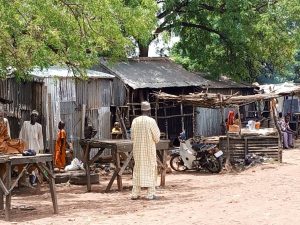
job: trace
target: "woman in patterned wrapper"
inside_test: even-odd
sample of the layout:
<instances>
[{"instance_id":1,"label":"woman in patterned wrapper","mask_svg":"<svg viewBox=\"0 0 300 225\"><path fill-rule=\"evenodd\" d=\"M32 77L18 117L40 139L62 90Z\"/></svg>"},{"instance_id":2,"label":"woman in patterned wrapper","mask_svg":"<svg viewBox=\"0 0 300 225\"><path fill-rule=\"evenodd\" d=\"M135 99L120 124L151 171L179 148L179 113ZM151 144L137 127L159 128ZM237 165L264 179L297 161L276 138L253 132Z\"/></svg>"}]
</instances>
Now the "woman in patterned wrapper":
<instances>
[{"instance_id":1,"label":"woman in patterned wrapper","mask_svg":"<svg viewBox=\"0 0 300 225\"><path fill-rule=\"evenodd\" d=\"M58 130L56 142L55 147L55 167L59 169L60 172L64 172L64 170L66 163L66 149L69 148L69 145L67 141L67 137L65 129L65 123L62 121L60 121L58 125Z\"/></svg>"}]
</instances>

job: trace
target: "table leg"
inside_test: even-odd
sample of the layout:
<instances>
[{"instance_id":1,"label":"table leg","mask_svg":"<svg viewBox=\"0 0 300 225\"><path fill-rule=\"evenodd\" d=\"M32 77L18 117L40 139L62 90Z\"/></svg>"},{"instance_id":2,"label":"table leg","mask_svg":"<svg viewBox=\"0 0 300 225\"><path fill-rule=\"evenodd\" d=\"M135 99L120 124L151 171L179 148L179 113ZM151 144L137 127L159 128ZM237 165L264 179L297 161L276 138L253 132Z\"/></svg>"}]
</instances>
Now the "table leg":
<instances>
[{"instance_id":1,"label":"table leg","mask_svg":"<svg viewBox=\"0 0 300 225\"><path fill-rule=\"evenodd\" d=\"M117 176L118 190L122 189L122 180L121 176L118 175L121 169L120 166L120 160L118 156L117 158L117 150L118 149L114 148L110 150L112 151L111 152L114 163L116 167L116 168L110 181L106 188L105 192L109 192L111 188L113 183ZM119 164L118 162L119 159Z\"/></svg>"},{"instance_id":2,"label":"table leg","mask_svg":"<svg viewBox=\"0 0 300 225\"><path fill-rule=\"evenodd\" d=\"M50 176L48 176L49 180L49 186L51 194L52 202L53 204L54 214L58 214L58 208L57 197L55 185L55 180L53 174L50 174ZM47 165L49 169L47 172L48 173L52 173L53 169L52 167L52 163L51 162L47 162Z\"/></svg>"},{"instance_id":3,"label":"table leg","mask_svg":"<svg viewBox=\"0 0 300 225\"><path fill-rule=\"evenodd\" d=\"M4 196L2 190L0 190L0 210L3 210L4 209L4 205L3 196Z\"/></svg>"},{"instance_id":4,"label":"table leg","mask_svg":"<svg viewBox=\"0 0 300 225\"><path fill-rule=\"evenodd\" d=\"M161 181L160 185L161 187L165 187L165 179L167 167L166 158L167 160L167 151L165 150L161 150L162 160L163 167L161 169Z\"/></svg>"},{"instance_id":5,"label":"table leg","mask_svg":"<svg viewBox=\"0 0 300 225\"><path fill-rule=\"evenodd\" d=\"M4 163L0 165L0 177L1 181L4 181L6 169L6 163L5 165ZM0 187L0 210L3 210L4 208L4 192ZM4 186L6 185L2 182Z\"/></svg>"},{"instance_id":6,"label":"table leg","mask_svg":"<svg viewBox=\"0 0 300 225\"><path fill-rule=\"evenodd\" d=\"M108 185L107 186L106 190L105 191L106 193L110 191L112 185L120 170L116 168L116 169Z\"/></svg>"},{"instance_id":7,"label":"table leg","mask_svg":"<svg viewBox=\"0 0 300 225\"><path fill-rule=\"evenodd\" d=\"M0 178L3 182L4 181L5 175L5 171L6 169L5 164L1 164L0 167ZM0 210L3 210L4 208L4 199L3 201L4 194L1 188L0 191Z\"/></svg>"},{"instance_id":8,"label":"table leg","mask_svg":"<svg viewBox=\"0 0 300 225\"><path fill-rule=\"evenodd\" d=\"M5 214L5 218L8 222L10 220L10 216L11 202L11 193L10 191L8 195L6 195L6 199ZM6 165L6 187L9 191L11 184L11 166L10 162L7 162Z\"/></svg>"},{"instance_id":9,"label":"table leg","mask_svg":"<svg viewBox=\"0 0 300 225\"><path fill-rule=\"evenodd\" d=\"M120 160L120 156L118 152L117 153L117 149L115 149L115 158L116 156L115 160L116 166L117 171L121 171L119 170L121 170ZM121 191L122 191L123 187L122 184L122 176L118 173L120 172L118 172L117 176L117 180L118 190Z\"/></svg>"},{"instance_id":10,"label":"table leg","mask_svg":"<svg viewBox=\"0 0 300 225\"><path fill-rule=\"evenodd\" d=\"M90 153L90 149L89 145L86 146L85 155L85 164L86 170L87 186L87 191L90 192L91 192L91 186L90 171L90 162L89 164L90 158L89 160Z\"/></svg>"}]
</instances>

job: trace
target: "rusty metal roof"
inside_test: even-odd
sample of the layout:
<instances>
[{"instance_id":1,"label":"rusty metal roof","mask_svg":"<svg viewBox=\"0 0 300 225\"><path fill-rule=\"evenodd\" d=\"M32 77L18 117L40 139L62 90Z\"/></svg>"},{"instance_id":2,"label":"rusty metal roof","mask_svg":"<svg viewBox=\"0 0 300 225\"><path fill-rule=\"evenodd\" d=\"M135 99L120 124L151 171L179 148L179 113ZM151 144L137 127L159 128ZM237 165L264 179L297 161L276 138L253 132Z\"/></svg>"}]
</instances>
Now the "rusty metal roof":
<instances>
[{"instance_id":1,"label":"rusty metal roof","mask_svg":"<svg viewBox=\"0 0 300 225\"><path fill-rule=\"evenodd\" d=\"M208 80L194 73L188 71L183 68L177 64L166 58L140 58L136 59L127 59L129 60L110 65L106 61L102 60L102 64L115 74L125 83L134 89L149 88L181 87L192 86L198 86L209 87L211 82Z\"/></svg>"},{"instance_id":2,"label":"rusty metal roof","mask_svg":"<svg viewBox=\"0 0 300 225\"><path fill-rule=\"evenodd\" d=\"M53 66L49 68L42 70L38 69L34 69L31 73L34 77L42 78L61 77L59 78L75 77L72 71L66 67ZM86 70L87 76L88 78L107 79L113 79L114 77L113 75L97 71L91 70Z\"/></svg>"},{"instance_id":3,"label":"rusty metal roof","mask_svg":"<svg viewBox=\"0 0 300 225\"><path fill-rule=\"evenodd\" d=\"M141 57L137 58L129 59L125 61L113 64L110 64L104 59L101 60L101 64L103 65L114 74L118 76L124 83L128 85L134 89L151 88L181 87L196 86L202 88L246 88L250 86L244 85L239 85L238 83L232 82L212 81L205 78L200 74L193 73L186 70L181 66L175 63L168 58L156 57Z\"/></svg>"}]
</instances>

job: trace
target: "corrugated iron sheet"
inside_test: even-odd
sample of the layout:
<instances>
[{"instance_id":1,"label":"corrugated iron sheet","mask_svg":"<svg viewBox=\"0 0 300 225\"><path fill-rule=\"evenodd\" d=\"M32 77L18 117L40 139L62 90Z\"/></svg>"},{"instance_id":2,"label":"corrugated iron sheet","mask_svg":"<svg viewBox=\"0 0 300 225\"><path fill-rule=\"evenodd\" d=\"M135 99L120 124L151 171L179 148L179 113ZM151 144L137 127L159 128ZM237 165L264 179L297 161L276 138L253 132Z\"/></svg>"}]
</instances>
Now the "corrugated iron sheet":
<instances>
[{"instance_id":1,"label":"corrugated iron sheet","mask_svg":"<svg viewBox=\"0 0 300 225\"><path fill-rule=\"evenodd\" d=\"M125 61L113 64L109 64L107 60L103 59L101 60L101 64L108 70L112 73L118 76L125 84L129 85L132 89L153 88L160 89L170 87L191 87L196 86L204 88L252 88L251 85L241 84L230 80L216 81L209 80L203 77L203 74L198 74L190 72L186 70L180 65L175 63L167 58L152 57L143 58L129 59ZM95 70L104 71L98 65Z\"/></svg>"},{"instance_id":2,"label":"corrugated iron sheet","mask_svg":"<svg viewBox=\"0 0 300 225\"><path fill-rule=\"evenodd\" d=\"M45 78L44 83L47 88L47 92L51 97L51 112L47 112L52 115L52 120L48 122L48 128L50 122L53 128L52 135L53 141L56 139L57 127L59 121L61 120L65 121L68 138L73 144L76 156L80 157L80 151L79 140L81 139L82 121L82 106L86 104L86 114L92 122L97 131L96 139L97 138L101 139L110 137L110 110L112 91L112 79L94 79L82 80L64 77L60 78L54 77L56 78ZM50 134L48 134L47 141L50 137Z\"/></svg>"}]
</instances>

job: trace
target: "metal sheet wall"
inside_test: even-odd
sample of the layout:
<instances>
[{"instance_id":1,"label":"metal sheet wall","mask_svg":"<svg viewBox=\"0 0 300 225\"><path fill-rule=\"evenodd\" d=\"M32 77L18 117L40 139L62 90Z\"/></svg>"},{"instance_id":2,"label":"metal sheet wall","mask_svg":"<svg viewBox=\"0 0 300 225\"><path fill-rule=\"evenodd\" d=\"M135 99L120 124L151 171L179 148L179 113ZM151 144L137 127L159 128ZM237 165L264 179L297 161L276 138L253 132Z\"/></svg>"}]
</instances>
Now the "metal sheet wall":
<instances>
[{"instance_id":1,"label":"metal sheet wall","mask_svg":"<svg viewBox=\"0 0 300 225\"><path fill-rule=\"evenodd\" d=\"M210 136L221 135L222 133L221 126L222 122L222 118L221 114L220 109L216 109L204 108L197 107L195 111L195 123L196 121L195 128L195 135L198 136ZM235 110L233 109L224 108L225 116L227 115L229 110Z\"/></svg>"},{"instance_id":2,"label":"metal sheet wall","mask_svg":"<svg viewBox=\"0 0 300 225\"><path fill-rule=\"evenodd\" d=\"M81 158L79 142L82 135L82 106L86 104L86 116L88 116L97 130L97 134L96 138L110 138L110 110L112 91L112 80L108 79L94 79L82 80L70 78L46 78L44 81L47 88L47 93L51 98L51 111L47 114L52 116L51 122L48 116L48 125L46 126L52 125L52 140L50 140L50 132L48 136L49 141L55 142L58 122L61 120L65 121L68 140L71 141L74 147L75 156Z\"/></svg>"},{"instance_id":3,"label":"metal sheet wall","mask_svg":"<svg viewBox=\"0 0 300 225\"><path fill-rule=\"evenodd\" d=\"M20 129L24 121L30 119L30 113L33 109L37 109L40 113L40 123L44 123L44 117L42 108L44 104L42 100L43 95L42 90L42 83L38 82L24 82L18 81L14 78L9 78L4 80L0 80L0 96L3 98L8 99L13 101L13 104L5 105L5 109L7 113L7 117L9 121L11 130L11 134L12 138L18 138Z\"/></svg>"}]
</instances>

